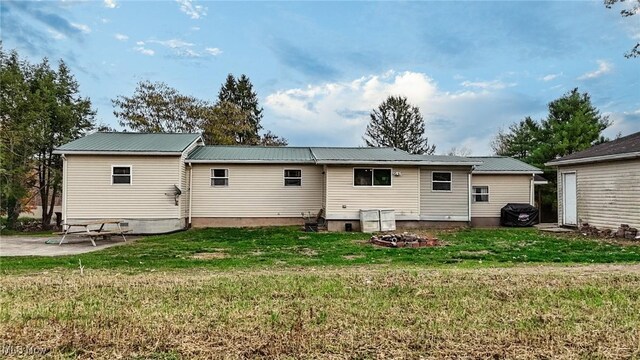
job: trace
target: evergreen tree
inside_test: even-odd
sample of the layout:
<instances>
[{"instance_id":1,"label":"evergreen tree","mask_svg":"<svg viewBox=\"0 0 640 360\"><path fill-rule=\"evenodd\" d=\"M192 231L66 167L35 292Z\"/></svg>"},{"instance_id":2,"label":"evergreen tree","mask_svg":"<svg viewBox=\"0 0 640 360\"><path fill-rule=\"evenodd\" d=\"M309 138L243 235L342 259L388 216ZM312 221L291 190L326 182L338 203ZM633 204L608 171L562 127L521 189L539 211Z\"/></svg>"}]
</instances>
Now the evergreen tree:
<instances>
[{"instance_id":1,"label":"evergreen tree","mask_svg":"<svg viewBox=\"0 0 640 360\"><path fill-rule=\"evenodd\" d=\"M433 154L435 151L435 145L428 145L428 139L425 135L425 126L423 118L418 107L409 104L406 97L396 96L390 96L376 109L373 110L370 115L370 122L367 126L364 139L367 146L378 147L394 147L415 154Z\"/></svg>"},{"instance_id":2,"label":"evergreen tree","mask_svg":"<svg viewBox=\"0 0 640 360\"><path fill-rule=\"evenodd\" d=\"M540 129L540 125L529 116L517 123L510 125L507 132L499 131L491 144L494 151L497 155L508 156L527 162L535 149L539 146Z\"/></svg>"},{"instance_id":3,"label":"evergreen tree","mask_svg":"<svg viewBox=\"0 0 640 360\"><path fill-rule=\"evenodd\" d=\"M225 102L237 105L241 111L245 113L247 117L247 121L250 126L248 130L237 133L238 144L256 144L260 142L260 137L259 132L262 128L260 122L263 116L263 109L259 107L257 93L253 90L253 86L248 77L243 74L237 79L230 73L219 91L217 104Z\"/></svg>"}]
</instances>

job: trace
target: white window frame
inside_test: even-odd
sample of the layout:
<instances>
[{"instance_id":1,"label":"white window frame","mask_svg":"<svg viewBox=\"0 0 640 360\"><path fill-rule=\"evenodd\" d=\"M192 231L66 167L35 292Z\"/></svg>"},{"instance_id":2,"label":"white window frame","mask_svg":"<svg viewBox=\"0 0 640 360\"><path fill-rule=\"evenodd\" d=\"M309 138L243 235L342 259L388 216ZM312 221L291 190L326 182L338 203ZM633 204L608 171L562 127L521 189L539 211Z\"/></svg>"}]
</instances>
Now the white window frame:
<instances>
[{"instance_id":1,"label":"white window frame","mask_svg":"<svg viewBox=\"0 0 640 360\"><path fill-rule=\"evenodd\" d=\"M286 187L302 187L302 177L303 177L302 173L302 169L296 168L284 168L283 171L283 186ZM297 177L287 177L286 174L287 171L299 171L301 176ZM298 185L287 185L286 180L289 179L293 179L300 180L300 184Z\"/></svg>"},{"instance_id":2,"label":"white window frame","mask_svg":"<svg viewBox=\"0 0 640 360\"><path fill-rule=\"evenodd\" d=\"M111 185L122 186L129 186L133 184L133 172L132 165L111 165L111 178L110 176ZM130 180L129 183L114 183L113 179L114 179L114 168L118 168L116 167L125 167L129 168L129 175L128 175ZM121 174L120 174L116 174L115 176L126 176Z\"/></svg>"},{"instance_id":3,"label":"white window frame","mask_svg":"<svg viewBox=\"0 0 640 360\"><path fill-rule=\"evenodd\" d=\"M229 169L227 168L210 168L210 186L213 187L218 187L222 188L230 186L229 185ZM225 172L225 176L223 177L215 177L214 175L214 171L216 170L224 170ZM226 184L224 185L214 185L214 179L226 179Z\"/></svg>"},{"instance_id":4,"label":"white window frame","mask_svg":"<svg viewBox=\"0 0 640 360\"><path fill-rule=\"evenodd\" d=\"M490 195L490 187L487 185L475 185L477 186L472 186L472 202L475 203L481 203L479 204L485 203L489 203L491 198ZM482 196L486 195L487 197L487 201L477 201L476 199L476 195L482 195ZM477 193L473 190L476 188L487 188L487 193Z\"/></svg>"},{"instance_id":5,"label":"white window frame","mask_svg":"<svg viewBox=\"0 0 640 360\"><path fill-rule=\"evenodd\" d=\"M434 192L452 192L453 190L453 176L451 171L431 171L431 191ZM450 181L434 180L434 174L437 173L448 173L450 176ZM438 190L433 188L434 183L447 183L451 184L449 190Z\"/></svg>"},{"instance_id":6,"label":"white window frame","mask_svg":"<svg viewBox=\"0 0 640 360\"><path fill-rule=\"evenodd\" d=\"M359 188L380 187L384 188L388 188L393 186L393 168L387 168L365 167L354 167L352 170L352 187ZM355 185L355 170L371 170L371 185ZM375 180L374 174L375 170L388 170L390 173L390 185L374 185L374 178Z\"/></svg>"}]
</instances>

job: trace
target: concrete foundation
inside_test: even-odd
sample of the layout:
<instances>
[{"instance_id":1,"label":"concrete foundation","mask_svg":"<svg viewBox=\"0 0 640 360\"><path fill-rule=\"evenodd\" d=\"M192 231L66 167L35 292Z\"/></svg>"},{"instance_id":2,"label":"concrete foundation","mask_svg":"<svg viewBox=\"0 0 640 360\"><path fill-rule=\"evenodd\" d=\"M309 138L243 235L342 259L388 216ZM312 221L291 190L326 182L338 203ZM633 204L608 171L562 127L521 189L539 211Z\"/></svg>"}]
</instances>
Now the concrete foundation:
<instances>
[{"instance_id":1,"label":"concrete foundation","mask_svg":"<svg viewBox=\"0 0 640 360\"><path fill-rule=\"evenodd\" d=\"M159 234L172 232L184 229L184 221L181 219L130 219L122 218L121 228L126 229L130 229L129 234ZM67 223L80 223L92 222L102 220L102 218L98 219L75 219L71 218L66 220ZM106 230L116 228L116 225L108 224L103 228ZM72 228L72 231L80 230L83 228Z\"/></svg>"},{"instance_id":2,"label":"concrete foundation","mask_svg":"<svg viewBox=\"0 0 640 360\"><path fill-rule=\"evenodd\" d=\"M447 221L403 220L396 220L396 228L399 230L404 230L436 228L455 228L468 227L468 222L462 221ZM352 231L361 231L360 226L360 220L327 220L327 230L335 232L344 231L347 223L352 223Z\"/></svg>"},{"instance_id":3,"label":"concrete foundation","mask_svg":"<svg viewBox=\"0 0 640 360\"><path fill-rule=\"evenodd\" d=\"M499 227L500 225L500 217L472 217L471 220L471 226L474 227Z\"/></svg>"},{"instance_id":4,"label":"concrete foundation","mask_svg":"<svg viewBox=\"0 0 640 360\"><path fill-rule=\"evenodd\" d=\"M214 218L204 217L194 217L192 220L192 227L196 228L213 227L254 227L277 226L289 226L298 225L302 226L304 224L304 220L300 217L236 217L222 218L218 217Z\"/></svg>"}]
</instances>

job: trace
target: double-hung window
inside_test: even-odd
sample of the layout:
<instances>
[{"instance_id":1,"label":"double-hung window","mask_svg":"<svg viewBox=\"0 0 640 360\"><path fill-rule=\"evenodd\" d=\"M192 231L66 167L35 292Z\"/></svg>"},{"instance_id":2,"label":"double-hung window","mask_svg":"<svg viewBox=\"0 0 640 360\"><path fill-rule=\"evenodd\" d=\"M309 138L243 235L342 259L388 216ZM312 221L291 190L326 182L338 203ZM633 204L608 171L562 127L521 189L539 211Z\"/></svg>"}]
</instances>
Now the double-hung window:
<instances>
[{"instance_id":1,"label":"double-hung window","mask_svg":"<svg viewBox=\"0 0 640 360\"><path fill-rule=\"evenodd\" d=\"M473 186L472 190L473 202L488 202L489 200L489 190L488 186Z\"/></svg>"},{"instance_id":2,"label":"double-hung window","mask_svg":"<svg viewBox=\"0 0 640 360\"><path fill-rule=\"evenodd\" d=\"M284 172L284 186L301 186L302 182L302 171L298 169L285 169Z\"/></svg>"},{"instance_id":3,"label":"double-hung window","mask_svg":"<svg viewBox=\"0 0 640 360\"><path fill-rule=\"evenodd\" d=\"M113 165L111 169L111 174L112 184L131 184L132 176L132 167L129 165Z\"/></svg>"},{"instance_id":4,"label":"double-hung window","mask_svg":"<svg viewBox=\"0 0 640 360\"><path fill-rule=\"evenodd\" d=\"M229 173L228 169L211 169L211 186L217 187L221 187L228 186L229 182Z\"/></svg>"},{"instance_id":5,"label":"double-hung window","mask_svg":"<svg viewBox=\"0 0 640 360\"><path fill-rule=\"evenodd\" d=\"M432 172L432 191L451 191L452 187L452 172Z\"/></svg>"},{"instance_id":6,"label":"double-hung window","mask_svg":"<svg viewBox=\"0 0 640 360\"><path fill-rule=\"evenodd\" d=\"M362 168L355 168L353 175L353 186L391 186L391 175L392 177L391 169Z\"/></svg>"}]
</instances>

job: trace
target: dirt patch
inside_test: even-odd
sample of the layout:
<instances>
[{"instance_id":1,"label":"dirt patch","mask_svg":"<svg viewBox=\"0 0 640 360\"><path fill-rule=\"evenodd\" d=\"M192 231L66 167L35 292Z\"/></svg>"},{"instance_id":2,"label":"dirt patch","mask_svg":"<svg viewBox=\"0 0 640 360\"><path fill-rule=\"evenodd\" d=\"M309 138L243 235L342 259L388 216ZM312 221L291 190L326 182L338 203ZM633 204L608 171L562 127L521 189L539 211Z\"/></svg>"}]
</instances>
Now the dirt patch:
<instances>
[{"instance_id":1,"label":"dirt patch","mask_svg":"<svg viewBox=\"0 0 640 360\"><path fill-rule=\"evenodd\" d=\"M460 250L459 255L468 256L481 256L486 255L493 254L491 251L487 250L481 250L477 251L461 251Z\"/></svg>"},{"instance_id":2,"label":"dirt patch","mask_svg":"<svg viewBox=\"0 0 640 360\"><path fill-rule=\"evenodd\" d=\"M300 254L311 257L319 255L317 254L319 253L315 250L308 248L303 248L299 250L299 252Z\"/></svg>"},{"instance_id":3,"label":"dirt patch","mask_svg":"<svg viewBox=\"0 0 640 360\"><path fill-rule=\"evenodd\" d=\"M257 250L255 251L250 252L250 255L255 256L261 256L265 254L263 251Z\"/></svg>"},{"instance_id":4,"label":"dirt patch","mask_svg":"<svg viewBox=\"0 0 640 360\"><path fill-rule=\"evenodd\" d=\"M365 257L366 256L361 254L359 255L344 255L341 257L347 260L351 260L360 259Z\"/></svg>"},{"instance_id":5,"label":"dirt patch","mask_svg":"<svg viewBox=\"0 0 640 360\"><path fill-rule=\"evenodd\" d=\"M203 253L196 253L191 256L192 259L204 260L223 259L227 257L227 254L222 252L205 252Z\"/></svg>"}]
</instances>

